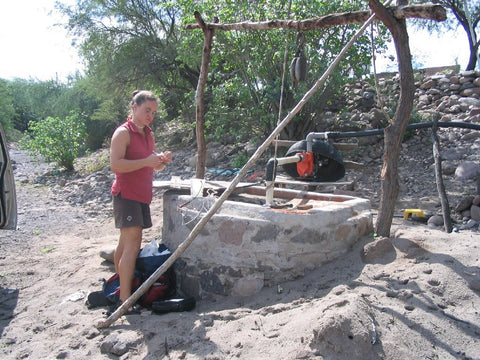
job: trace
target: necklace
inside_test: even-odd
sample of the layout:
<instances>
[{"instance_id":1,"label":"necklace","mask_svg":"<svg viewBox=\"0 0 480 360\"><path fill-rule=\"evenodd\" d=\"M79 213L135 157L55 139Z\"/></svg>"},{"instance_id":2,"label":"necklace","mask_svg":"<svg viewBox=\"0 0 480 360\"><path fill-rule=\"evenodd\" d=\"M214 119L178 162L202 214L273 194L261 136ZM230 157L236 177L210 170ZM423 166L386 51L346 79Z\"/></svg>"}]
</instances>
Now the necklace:
<instances>
[{"instance_id":1,"label":"necklace","mask_svg":"<svg viewBox=\"0 0 480 360\"><path fill-rule=\"evenodd\" d=\"M141 126L137 125L135 121L132 119L132 121L138 129L142 130L142 128L143 130L145 126Z\"/></svg>"}]
</instances>

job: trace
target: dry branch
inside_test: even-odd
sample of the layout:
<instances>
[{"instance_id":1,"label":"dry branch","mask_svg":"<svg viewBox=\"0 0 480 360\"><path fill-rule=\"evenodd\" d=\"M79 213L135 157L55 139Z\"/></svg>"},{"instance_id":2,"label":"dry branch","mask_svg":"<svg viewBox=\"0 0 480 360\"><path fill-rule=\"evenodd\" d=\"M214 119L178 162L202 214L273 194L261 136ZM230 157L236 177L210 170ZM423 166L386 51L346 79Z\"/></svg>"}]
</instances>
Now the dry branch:
<instances>
[{"instance_id":1,"label":"dry branch","mask_svg":"<svg viewBox=\"0 0 480 360\"><path fill-rule=\"evenodd\" d=\"M280 28L300 30L311 30L328 27L358 23L364 23L372 13L368 10L363 11L355 11L332 14L316 18L301 20L274 20L259 22L255 22L247 21L227 24L209 23L204 24L208 29L223 30L264 30ZM443 21L446 19L446 10L440 5L427 4L425 5L412 5L397 7L387 7L394 17L398 19L411 18L419 18ZM200 29L200 24L189 24L184 28L187 30Z\"/></svg>"}]
</instances>

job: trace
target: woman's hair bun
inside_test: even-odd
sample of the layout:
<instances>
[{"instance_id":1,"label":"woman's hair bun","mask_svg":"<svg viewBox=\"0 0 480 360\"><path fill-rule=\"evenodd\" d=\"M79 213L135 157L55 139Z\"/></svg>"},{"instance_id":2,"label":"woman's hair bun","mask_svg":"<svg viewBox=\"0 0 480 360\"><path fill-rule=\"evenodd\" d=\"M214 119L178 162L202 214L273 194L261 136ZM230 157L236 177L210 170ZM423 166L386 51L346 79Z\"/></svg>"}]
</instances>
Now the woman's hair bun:
<instances>
[{"instance_id":1,"label":"woman's hair bun","mask_svg":"<svg viewBox=\"0 0 480 360\"><path fill-rule=\"evenodd\" d=\"M132 99L142 90L137 90L139 89L135 90L134 90L132 94Z\"/></svg>"}]
</instances>

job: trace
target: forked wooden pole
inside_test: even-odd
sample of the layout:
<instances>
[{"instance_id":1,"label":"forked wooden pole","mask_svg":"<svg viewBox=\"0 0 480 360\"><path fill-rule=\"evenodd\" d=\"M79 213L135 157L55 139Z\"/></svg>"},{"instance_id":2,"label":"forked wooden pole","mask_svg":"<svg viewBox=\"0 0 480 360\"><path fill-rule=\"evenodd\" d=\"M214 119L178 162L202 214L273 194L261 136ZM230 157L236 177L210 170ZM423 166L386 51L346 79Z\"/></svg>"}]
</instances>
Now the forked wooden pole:
<instances>
[{"instance_id":1,"label":"forked wooden pole","mask_svg":"<svg viewBox=\"0 0 480 360\"><path fill-rule=\"evenodd\" d=\"M189 246L211 218L235 189L238 184L246 175L249 170L285 127L302 108L305 104L325 82L331 73L345 55L348 50L374 19L376 15L371 15L361 28L357 32L344 47L322 76L303 97L299 102L278 125L242 168L227 188L208 211L195 226L187 237L164 263L113 313L106 319L97 323L97 328L104 328L108 327L119 318L144 294L147 289L151 287L164 272L178 259ZM392 1L388 0L385 5Z\"/></svg>"}]
</instances>

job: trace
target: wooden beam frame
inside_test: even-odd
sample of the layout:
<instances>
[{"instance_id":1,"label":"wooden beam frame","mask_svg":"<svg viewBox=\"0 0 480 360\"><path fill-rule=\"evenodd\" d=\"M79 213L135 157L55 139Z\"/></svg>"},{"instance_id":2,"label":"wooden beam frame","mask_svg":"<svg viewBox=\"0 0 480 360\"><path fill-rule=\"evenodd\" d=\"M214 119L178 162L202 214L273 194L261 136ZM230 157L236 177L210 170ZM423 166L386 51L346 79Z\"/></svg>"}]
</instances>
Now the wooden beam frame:
<instances>
[{"instance_id":1,"label":"wooden beam frame","mask_svg":"<svg viewBox=\"0 0 480 360\"><path fill-rule=\"evenodd\" d=\"M274 20L259 22L255 22L247 21L227 24L215 23L203 23L207 29L228 31L233 30L252 30L291 29L303 31L342 25L358 23L365 23L371 14L370 10L363 11L353 11L327 15L315 18L300 20ZM425 5L411 5L387 8L395 19L415 18L428 19L438 21L442 21L446 20L446 10L440 5L427 4ZM204 27L198 24L187 24L184 29L188 30L200 29Z\"/></svg>"}]
</instances>

